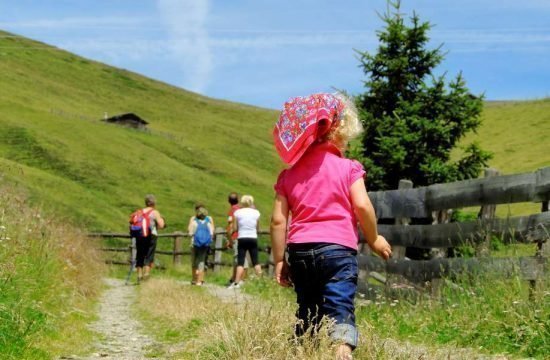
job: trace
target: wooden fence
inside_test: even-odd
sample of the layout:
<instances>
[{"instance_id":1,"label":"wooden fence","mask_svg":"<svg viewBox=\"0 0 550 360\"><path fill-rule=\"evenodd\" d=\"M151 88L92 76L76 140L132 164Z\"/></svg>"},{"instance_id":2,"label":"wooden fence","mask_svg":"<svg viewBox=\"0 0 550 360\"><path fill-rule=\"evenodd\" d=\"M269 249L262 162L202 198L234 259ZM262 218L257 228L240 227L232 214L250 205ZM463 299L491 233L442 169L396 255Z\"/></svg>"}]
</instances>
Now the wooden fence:
<instances>
[{"instance_id":1,"label":"wooden fence","mask_svg":"<svg viewBox=\"0 0 550 360\"><path fill-rule=\"evenodd\" d=\"M173 250L169 251L163 250L156 250L155 254L167 255L171 255L173 264L179 266L182 262L182 256L191 256L191 248L184 245L185 242L190 243L190 238L189 233L176 231L172 233L158 235L158 241L162 241L171 240L173 245ZM214 256L212 260L209 255L208 266L219 272L220 267L225 266L233 266L232 262L224 262L221 255L225 252L233 253L234 249L229 249L224 246L226 239L226 231L222 228L218 227L215 231L215 239L210 251ZM106 263L118 265L128 265L132 254L132 247L131 236L126 233L102 233L92 233L88 234L89 237L107 239L107 238L128 239L128 245L124 247L103 247L99 249L106 252L120 252L128 254L128 260L124 261L108 260ZM270 259L262 267L270 269L272 264L271 257L271 247L259 247L259 252L264 252L268 254ZM269 231L260 231L259 235L269 235ZM182 250L187 247L189 250Z\"/></svg>"},{"instance_id":2,"label":"wooden fence","mask_svg":"<svg viewBox=\"0 0 550 360\"><path fill-rule=\"evenodd\" d=\"M488 271L504 277L518 273L533 285L548 272L548 263L550 231L550 213L547 208L550 197L550 166L531 173L499 176L497 170L487 169L485 178L414 188L410 181L402 180L397 190L369 193L379 219L391 224L379 224L379 232L389 240L395 250L393 258L386 262L366 251L358 255L358 261L364 278L374 278L389 287L398 287L407 281L412 287L428 282L436 293L442 278L465 272ZM505 242L537 243L537 249L533 256L516 258L489 258L490 241L493 236L497 236ZM525 216L502 219L495 218L496 204L531 202L541 203L541 213ZM449 210L473 206L481 206L477 221L463 222L449 222ZM466 244L474 245L476 258L446 258L446 249L460 246ZM436 256L428 260L412 260L405 258L405 250L409 247L428 249ZM433 223L426 225L410 225L411 219L422 219L431 218ZM366 280L363 285L368 288Z\"/></svg>"},{"instance_id":3,"label":"wooden fence","mask_svg":"<svg viewBox=\"0 0 550 360\"><path fill-rule=\"evenodd\" d=\"M439 279L458 273L490 270L503 276L518 273L533 284L548 272L548 264L550 229L550 214L548 207L550 196L550 166L531 173L499 176L497 170L487 169L485 178L414 188L412 182L405 180L401 181L398 190L368 192L378 216L385 224L379 224L379 232L389 240L394 250L394 256L386 262L368 252L364 243L358 259L363 279L362 288L368 287L367 277L374 278L389 287L406 282L416 286L428 281L436 289ZM491 237L496 235L505 242L537 243L537 251L533 256L516 258L492 258L488 256ZM508 203L529 202L541 203L541 213L504 219L495 218L495 206ZM169 234L161 234L158 239L173 238L173 251L157 251L157 253L172 255L174 264L181 264L181 256L191 254L182 250L182 241L190 235L182 231ZM480 205L478 220L469 222L449 222L449 210ZM465 244L472 244L476 250L476 258L446 258L444 250ZM222 262L222 252L228 250L223 247L225 236L223 229L217 228L213 264L215 271L221 266L232 264ZM428 260L409 260L404 255L407 247L430 249L435 256ZM410 225L412 219L421 219L431 218L433 223L426 225ZM89 236L104 237L130 238L125 234L110 234L102 233ZM104 248L105 251L129 251L129 248ZM270 260L264 266L273 265ZM261 250L269 252L269 248Z\"/></svg>"}]
</instances>

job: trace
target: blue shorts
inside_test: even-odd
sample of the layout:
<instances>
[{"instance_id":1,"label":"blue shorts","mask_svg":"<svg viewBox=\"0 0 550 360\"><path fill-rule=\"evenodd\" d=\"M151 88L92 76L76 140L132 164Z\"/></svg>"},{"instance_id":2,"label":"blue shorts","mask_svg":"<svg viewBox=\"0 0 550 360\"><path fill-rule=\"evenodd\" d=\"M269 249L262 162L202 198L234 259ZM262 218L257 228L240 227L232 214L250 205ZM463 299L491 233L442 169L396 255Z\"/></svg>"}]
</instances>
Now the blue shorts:
<instances>
[{"instance_id":1,"label":"blue shorts","mask_svg":"<svg viewBox=\"0 0 550 360\"><path fill-rule=\"evenodd\" d=\"M317 331L323 317L333 320L335 324L331 332L331 337L334 341L346 343L355 349L358 342L358 333L355 325L354 304L354 299L357 287L358 267L355 250L340 245L324 243L317 243L313 244L289 244L288 248L291 277L297 297L298 309L296 315L299 320L296 326L296 336L302 336L311 326L313 331Z\"/></svg>"}]
</instances>

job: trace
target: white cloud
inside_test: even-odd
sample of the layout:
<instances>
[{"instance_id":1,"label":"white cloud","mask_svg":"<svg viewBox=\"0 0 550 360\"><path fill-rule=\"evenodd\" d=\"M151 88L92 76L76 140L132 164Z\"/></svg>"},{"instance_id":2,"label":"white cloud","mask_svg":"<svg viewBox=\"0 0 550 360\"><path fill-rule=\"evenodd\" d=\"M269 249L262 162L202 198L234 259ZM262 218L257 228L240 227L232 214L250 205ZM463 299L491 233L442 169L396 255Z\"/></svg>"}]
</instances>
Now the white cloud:
<instances>
[{"instance_id":1,"label":"white cloud","mask_svg":"<svg viewBox=\"0 0 550 360\"><path fill-rule=\"evenodd\" d=\"M209 10L209 0L158 0L157 2L160 13L164 23L170 34L171 40L168 45L172 53L179 58L184 74L184 81L182 85L190 90L198 92L204 93L210 81L211 74L213 70L212 52L209 46L206 22Z\"/></svg>"}]
</instances>

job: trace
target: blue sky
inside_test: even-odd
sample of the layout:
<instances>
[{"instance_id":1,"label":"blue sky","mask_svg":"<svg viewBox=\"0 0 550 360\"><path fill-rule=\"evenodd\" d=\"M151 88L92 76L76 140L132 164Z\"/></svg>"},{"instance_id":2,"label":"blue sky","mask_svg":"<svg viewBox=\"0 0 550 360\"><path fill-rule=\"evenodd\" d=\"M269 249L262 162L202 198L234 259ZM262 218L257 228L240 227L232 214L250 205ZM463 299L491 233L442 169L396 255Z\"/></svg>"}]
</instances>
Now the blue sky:
<instances>
[{"instance_id":1,"label":"blue sky","mask_svg":"<svg viewBox=\"0 0 550 360\"><path fill-rule=\"evenodd\" d=\"M143 74L208 96L277 109L290 97L338 88L356 94L362 92L364 77L353 49L372 51L377 47L376 31L383 26L377 14L386 11L385 0L352 1L348 0L280 0L276 1L248 0L46 0L0 0L0 29L43 41L86 57ZM487 99L494 100L542 98L550 95L550 0L402 0L402 11L409 14L414 10L424 19L435 25L430 34L432 47L443 43L443 49L449 53L438 71L453 77L461 70L471 90L477 94L485 93Z\"/></svg>"}]
</instances>

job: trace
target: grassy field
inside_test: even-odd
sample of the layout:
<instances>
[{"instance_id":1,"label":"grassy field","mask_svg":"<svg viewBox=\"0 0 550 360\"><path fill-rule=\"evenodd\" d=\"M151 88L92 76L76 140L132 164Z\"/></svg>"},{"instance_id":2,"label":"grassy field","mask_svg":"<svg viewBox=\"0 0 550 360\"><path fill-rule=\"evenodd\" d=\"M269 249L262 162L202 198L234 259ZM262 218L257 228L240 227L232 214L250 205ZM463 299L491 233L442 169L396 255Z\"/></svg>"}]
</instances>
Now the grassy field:
<instances>
[{"instance_id":1,"label":"grassy field","mask_svg":"<svg viewBox=\"0 0 550 360\"><path fill-rule=\"evenodd\" d=\"M204 202L220 225L225 221L226 193L233 191L254 194L266 225L273 193L272 185L281 166L271 142L270 132L277 115L276 111L212 99L158 82L139 75L82 58L45 44L0 32L0 87L4 90L0 94L0 171L6 180L26 188L32 200L57 216L90 230L110 230L125 231L127 216L135 208L141 205L144 194L154 193L169 225L168 231L184 229L195 202ZM490 164L505 173L528 171L550 164L550 142L544 140L550 135L550 99L525 102L487 103L483 114L484 122L477 135L468 137L465 142L476 140L496 155ZM100 121L106 113L113 115L132 111L150 122L149 131L145 132L106 124ZM538 211L538 206L520 207L521 211Z\"/></svg>"}]
</instances>

